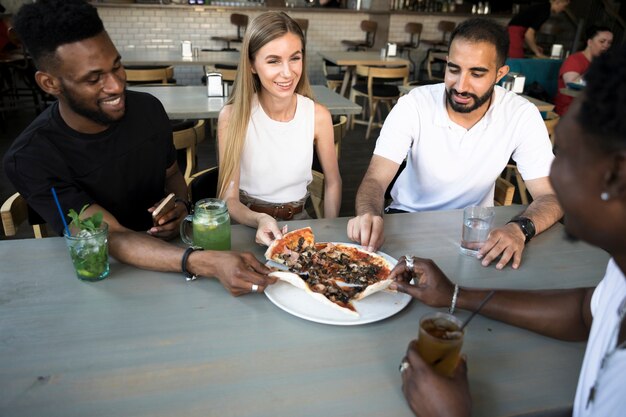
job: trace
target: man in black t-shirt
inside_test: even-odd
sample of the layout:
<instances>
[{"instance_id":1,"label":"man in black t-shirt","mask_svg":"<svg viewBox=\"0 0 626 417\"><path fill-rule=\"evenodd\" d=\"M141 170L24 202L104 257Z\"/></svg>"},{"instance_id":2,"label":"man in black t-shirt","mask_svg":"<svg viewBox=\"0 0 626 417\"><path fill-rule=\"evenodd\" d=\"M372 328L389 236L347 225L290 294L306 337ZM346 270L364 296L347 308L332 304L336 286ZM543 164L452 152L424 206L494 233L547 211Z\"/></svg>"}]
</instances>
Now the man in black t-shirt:
<instances>
[{"instance_id":1,"label":"man in black t-shirt","mask_svg":"<svg viewBox=\"0 0 626 417\"><path fill-rule=\"evenodd\" d=\"M170 124L161 103L151 95L126 91L126 76L119 54L105 30L95 8L82 0L40 0L36 3L24 5L14 19L15 28L34 60L37 68L36 81L43 90L59 100L34 120L14 142L3 159L7 175L29 204L58 234L62 234L63 226L50 189L55 186L62 208L79 211L86 204L85 217L101 211L109 227L109 249L112 256L123 262L143 268L164 271L182 271L188 274L216 277L234 296L255 290L260 292L273 280L265 275L269 271L251 254L208 251L187 251L163 241L176 237L180 223L187 213L186 204L178 203L153 226L151 213L167 193L173 192L181 201L187 198L187 186L177 165Z\"/></svg>"},{"instance_id":2,"label":"man in black t-shirt","mask_svg":"<svg viewBox=\"0 0 626 417\"><path fill-rule=\"evenodd\" d=\"M569 0L550 0L550 2L536 5L527 8L512 18L508 25L508 29L510 41L508 58L524 58L524 41L536 56L542 58L546 58L541 48L536 44L536 34L540 28L549 18L552 13L556 14L565 10L569 3Z\"/></svg>"}]
</instances>

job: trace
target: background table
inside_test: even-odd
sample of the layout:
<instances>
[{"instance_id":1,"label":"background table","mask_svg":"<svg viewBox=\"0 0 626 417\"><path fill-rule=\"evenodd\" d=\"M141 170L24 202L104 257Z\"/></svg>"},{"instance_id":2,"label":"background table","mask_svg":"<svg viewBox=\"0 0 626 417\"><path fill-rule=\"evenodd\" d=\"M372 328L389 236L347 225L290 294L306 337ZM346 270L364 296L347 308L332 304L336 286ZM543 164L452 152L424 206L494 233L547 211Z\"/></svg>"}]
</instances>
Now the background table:
<instances>
[{"instance_id":1,"label":"background table","mask_svg":"<svg viewBox=\"0 0 626 417\"><path fill-rule=\"evenodd\" d=\"M65 244L61 237L38 240L0 241L0 403L0 415L37 417L113 415L126 416L334 416L412 416L402 394L398 365L410 340L417 335L419 317L432 309L414 301L401 313L381 322L352 327L329 326L302 320L277 308L262 293L232 298L215 279L186 282L180 273L149 272L113 262L110 277L94 284L76 280ZM585 344L558 341L478 316L468 327L463 351L467 354L475 416L502 416L525 411L560 406L572 402ZM462 285L525 288L554 288L596 284L603 275L608 255L583 243L564 242L560 225L536 237L528 246L520 270L496 270L458 252L462 210L385 216L386 242L383 251L397 258L406 253L434 259L451 278ZM290 229L311 224L318 241L346 241L346 218L290 222ZM250 250L260 258L265 249L254 243L254 228L233 226L233 248ZM496 224L503 224L522 209L518 206L496 208ZM463 319L470 313L461 311L457 315Z\"/></svg>"},{"instance_id":2,"label":"background table","mask_svg":"<svg viewBox=\"0 0 626 417\"><path fill-rule=\"evenodd\" d=\"M200 51L198 57L183 57L180 50L138 49L134 50L126 50L120 51L123 65L144 65L148 66L171 65L211 65L217 63L221 63L234 65L238 65L239 61L239 51Z\"/></svg>"},{"instance_id":3,"label":"background table","mask_svg":"<svg viewBox=\"0 0 626 417\"><path fill-rule=\"evenodd\" d=\"M163 105L170 119L202 119L217 118L219 113L226 101L226 97L207 97L207 86L128 86L130 90L150 93L159 99ZM361 106L341 96L324 86L314 84L312 88L317 101L327 107L332 115L357 114L361 112Z\"/></svg>"},{"instance_id":4,"label":"background table","mask_svg":"<svg viewBox=\"0 0 626 417\"><path fill-rule=\"evenodd\" d=\"M506 63L510 68L510 72L519 73L525 76L525 90L534 82L538 82L545 91L550 99L553 99L557 91L558 81L558 75L562 61L558 59L518 58L507 58Z\"/></svg>"}]
</instances>

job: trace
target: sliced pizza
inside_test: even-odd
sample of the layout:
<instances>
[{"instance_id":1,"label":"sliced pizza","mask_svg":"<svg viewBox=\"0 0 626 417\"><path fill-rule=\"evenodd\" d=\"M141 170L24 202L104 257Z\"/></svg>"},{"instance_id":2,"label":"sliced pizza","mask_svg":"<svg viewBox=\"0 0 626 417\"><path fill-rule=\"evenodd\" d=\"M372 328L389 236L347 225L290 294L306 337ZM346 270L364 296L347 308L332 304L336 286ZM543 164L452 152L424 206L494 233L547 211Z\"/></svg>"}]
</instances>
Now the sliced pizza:
<instances>
[{"instance_id":1,"label":"sliced pizza","mask_svg":"<svg viewBox=\"0 0 626 417\"><path fill-rule=\"evenodd\" d=\"M290 271L277 271L269 274L302 289L319 301L352 315L359 316L352 302L360 300L372 294L387 288L393 282L388 278L393 265L381 255L366 251L353 245L329 243L315 243L311 228L304 228L285 234L282 239L275 241L266 252L266 258L288 267Z\"/></svg>"}]
</instances>

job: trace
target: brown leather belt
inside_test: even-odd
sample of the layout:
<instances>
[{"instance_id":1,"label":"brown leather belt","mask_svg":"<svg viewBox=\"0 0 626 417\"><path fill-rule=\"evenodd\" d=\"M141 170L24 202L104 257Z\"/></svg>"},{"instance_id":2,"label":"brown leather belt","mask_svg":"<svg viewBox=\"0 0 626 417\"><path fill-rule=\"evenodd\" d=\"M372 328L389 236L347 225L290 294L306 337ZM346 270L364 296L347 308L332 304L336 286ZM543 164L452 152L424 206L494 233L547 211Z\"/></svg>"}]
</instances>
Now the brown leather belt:
<instances>
[{"instance_id":1,"label":"brown leather belt","mask_svg":"<svg viewBox=\"0 0 626 417\"><path fill-rule=\"evenodd\" d=\"M304 205L298 205L284 204L272 206L270 205L260 205L250 204L248 207L255 212L264 213L269 215L276 219L285 220L291 220L293 216L303 211Z\"/></svg>"}]
</instances>

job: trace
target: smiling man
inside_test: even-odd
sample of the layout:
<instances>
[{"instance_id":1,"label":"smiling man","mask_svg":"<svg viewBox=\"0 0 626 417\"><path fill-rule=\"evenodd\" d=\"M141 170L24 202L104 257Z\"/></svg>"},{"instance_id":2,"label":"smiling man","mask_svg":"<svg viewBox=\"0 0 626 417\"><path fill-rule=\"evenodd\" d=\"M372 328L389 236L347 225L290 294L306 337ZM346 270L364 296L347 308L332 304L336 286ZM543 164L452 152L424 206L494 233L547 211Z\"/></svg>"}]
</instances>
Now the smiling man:
<instances>
[{"instance_id":1,"label":"smiling man","mask_svg":"<svg viewBox=\"0 0 626 417\"><path fill-rule=\"evenodd\" d=\"M399 100L386 119L368 169L358 191L356 201L356 217L349 221L347 231L349 237L372 250L378 249L384 240L383 208L385 191L395 176L402 162L406 159L406 167L399 175L391 191L392 202L385 212L390 213L451 209L460 209L472 205L493 206L495 180L513 157L534 200L525 211L505 225L494 229L479 254L485 267L500 256L496 267L500 269L512 260L512 268L519 268L524 247L534 235L547 229L561 217L562 213L548 179L553 154L545 125L536 107L525 99L496 85L509 71L504 64L509 42L503 27L488 19L470 19L460 24L452 34L444 83L416 88Z\"/></svg>"},{"instance_id":2,"label":"smiling man","mask_svg":"<svg viewBox=\"0 0 626 417\"><path fill-rule=\"evenodd\" d=\"M250 254L223 252L185 250L163 241L177 236L180 222L187 214L186 204L179 203L154 224L151 213L167 193L174 193L180 200L186 200L187 186L177 165L170 123L162 105L151 95L126 91L126 75L118 52L105 30L95 8L82 0L40 0L36 3L22 6L14 20L16 29L37 65L36 81L43 91L59 99L38 116L14 142L4 157L4 165L8 177L34 210L61 236L63 223L54 203L50 188L55 187L62 207L66 212L72 209L79 211L86 205L85 217L101 211L109 227L109 251L118 260L143 268L164 271L183 271L187 276L196 275L217 277L232 294L236 295L264 289L272 280L264 275L268 270Z\"/></svg>"}]
</instances>

